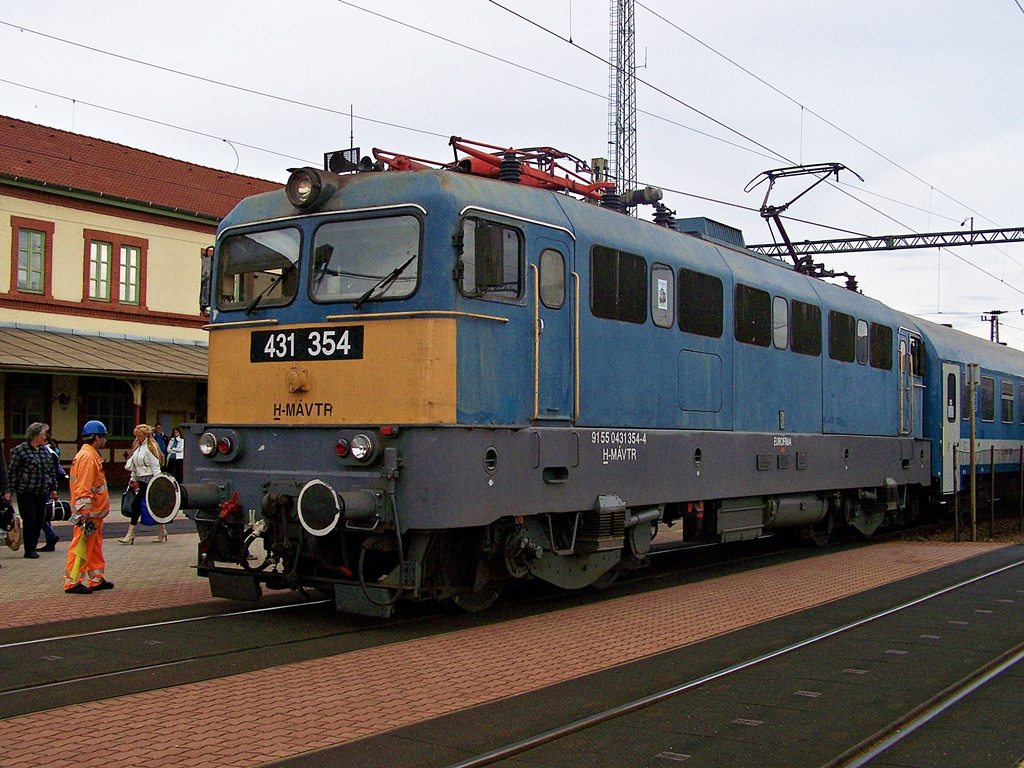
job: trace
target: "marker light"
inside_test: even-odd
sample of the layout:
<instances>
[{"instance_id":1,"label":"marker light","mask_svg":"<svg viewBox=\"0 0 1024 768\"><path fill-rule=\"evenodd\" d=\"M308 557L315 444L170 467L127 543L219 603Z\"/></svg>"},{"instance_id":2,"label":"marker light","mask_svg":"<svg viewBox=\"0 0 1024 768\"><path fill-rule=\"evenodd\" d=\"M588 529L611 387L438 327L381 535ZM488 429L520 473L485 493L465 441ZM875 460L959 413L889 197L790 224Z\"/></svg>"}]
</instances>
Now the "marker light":
<instances>
[{"instance_id":1,"label":"marker light","mask_svg":"<svg viewBox=\"0 0 1024 768\"><path fill-rule=\"evenodd\" d=\"M230 452L233 446L233 444L230 438L225 436L226 437L221 437L217 443L217 450L222 454L226 454Z\"/></svg>"},{"instance_id":2,"label":"marker light","mask_svg":"<svg viewBox=\"0 0 1024 768\"><path fill-rule=\"evenodd\" d=\"M348 441L343 438L339 438L336 443L335 448L336 454L340 457L346 457L349 453L349 445Z\"/></svg>"}]
</instances>

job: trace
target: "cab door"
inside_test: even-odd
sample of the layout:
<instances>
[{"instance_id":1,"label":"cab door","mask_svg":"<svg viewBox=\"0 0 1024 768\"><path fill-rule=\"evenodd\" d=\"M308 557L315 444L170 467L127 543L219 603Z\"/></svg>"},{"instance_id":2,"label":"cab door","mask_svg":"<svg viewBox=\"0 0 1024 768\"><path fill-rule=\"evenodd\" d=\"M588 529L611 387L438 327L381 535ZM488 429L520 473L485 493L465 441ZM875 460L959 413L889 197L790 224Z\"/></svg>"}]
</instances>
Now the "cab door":
<instances>
[{"instance_id":1,"label":"cab door","mask_svg":"<svg viewBox=\"0 0 1024 768\"><path fill-rule=\"evenodd\" d=\"M576 416L576 345L575 334L578 293L574 269L572 241L569 236L538 237L532 252L537 254L536 263L531 264L534 325L535 370L534 381L534 421L541 420L572 421Z\"/></svg>"},{"instance_id":2,"label":"cab door","mask_svg":"<svg viewBox=\"0 0 1024 768\"><path fill-rule=\"evenodd\" d=\"M961 400L959 391L960 379L960 369L958 365L942 362L943 398L942 423L942 466L941 493L948 494L954 492L954 477L957 470L954 453L955 448L960 438L960 404Z\"/></svg>"}]
</instances>

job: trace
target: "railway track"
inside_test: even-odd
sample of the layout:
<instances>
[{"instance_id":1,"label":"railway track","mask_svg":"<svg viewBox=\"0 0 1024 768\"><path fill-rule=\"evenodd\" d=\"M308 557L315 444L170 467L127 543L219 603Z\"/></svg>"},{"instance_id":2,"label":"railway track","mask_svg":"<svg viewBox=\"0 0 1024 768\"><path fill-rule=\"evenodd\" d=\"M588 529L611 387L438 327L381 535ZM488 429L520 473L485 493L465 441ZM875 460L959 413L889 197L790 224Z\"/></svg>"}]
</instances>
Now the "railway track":
<instances>
[{"instance_id":1,"label":"railway track","mask_svg":"<svg viewBox=\"0 0 1024 768\"><path fill-rule=\"evenodd\" d=\"M1019 583L1024 560L1019 560L805 639L772 650L565 724L527 736L453 763L446 764L444 768L480 768L486 766L530 763L532 757L543 763L554 752L577 754L588 751L587 744L607 744L608 729L630 730L636 727L635 714L655 707L669 705L683 706L679 699L713 683L720 692L737 680L748 677L758 668L830 643L843 636L873 626L878 633L887 632L881 625L916 621L911 614L943 598L963 599L968 591L987 581L1013 574ZM824 768L852 768L867 765L919 729L926 726L951 708L963 704L968 697L1017 665L1024 657L1023 637L1022 642L989 658L953 683L874 728L855 744L836 755L811 763L805 758L792 762L781 756L786 750L776 737L771 765L820 765ZM694 765L770 764L766 763L735 763L726 758L710 763L686 752L668 749L653 755L654 765L693 761ZM624 755L605 755L589 765L617 765ZM1024 603L1024 589L1015 589L1013 598L997 598L1005 604ZM756 727L765 723L753 720L734 720L733 724ZM924 641L939 640L939 635L921 634ZM811 691L797 691L812 699L822 694ZM866 674L866 670L848 669L848 673ZM651 717L654 722L664 721L665 715ZM906 652L892 649L885 652L895 654ZM832 717L841 717L843 712L832 712ZM951 621L950 624L967 624L967 621ZM980 612L993 613L987 609L974 609Z\"/></svg>"}]
</instances>

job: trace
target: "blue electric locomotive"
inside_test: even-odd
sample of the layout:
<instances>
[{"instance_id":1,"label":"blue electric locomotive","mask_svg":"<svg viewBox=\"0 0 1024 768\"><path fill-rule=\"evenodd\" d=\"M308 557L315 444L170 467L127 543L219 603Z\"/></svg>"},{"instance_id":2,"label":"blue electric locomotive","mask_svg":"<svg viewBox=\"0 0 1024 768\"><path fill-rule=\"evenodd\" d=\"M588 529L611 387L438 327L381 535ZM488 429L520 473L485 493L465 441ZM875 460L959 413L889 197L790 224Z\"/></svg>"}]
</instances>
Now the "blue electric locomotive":
<instances>
[{"instance_id":1,"label":"blue electric locomotive","mask_svg":"<svg viewBox=\"0 0 1024 768\"><path fill-rule=\"evenodd\" d=\"M333 596L340 611L387 616L398 599L448 599L466 610L484 609L510 579L538 578L568 589L609 582L620 570L643 566L658 524L682 526L684 541L736 541L788 528L822 542L835 525L852 526L869 536L879 525L913 518L924 500L947 490L944 440L962 441L945 427L947 367L957 387L966 362L980 361L1002 381L1024 386L1022 355L919 320L744 249L741 241L679 232L669 211L660 205L653 224L624 214L610 185L556 169L568 157L545 150L486 152L452 139L467 157L440 167L392 154L342 175L310 168L294 170L286 189L243 200L220 226L211 281L208 422L189 426L185 483L165 475L149 484L148 501L158 520L188 509L200 535L198 569L218 596L255 599L263 588L313 587ZM983 394L981 422L987 439L1014 440L1022 435L1015 419L987 419ZM957 396L954 427L963 430Z\"/></svg>"}]
</instances>

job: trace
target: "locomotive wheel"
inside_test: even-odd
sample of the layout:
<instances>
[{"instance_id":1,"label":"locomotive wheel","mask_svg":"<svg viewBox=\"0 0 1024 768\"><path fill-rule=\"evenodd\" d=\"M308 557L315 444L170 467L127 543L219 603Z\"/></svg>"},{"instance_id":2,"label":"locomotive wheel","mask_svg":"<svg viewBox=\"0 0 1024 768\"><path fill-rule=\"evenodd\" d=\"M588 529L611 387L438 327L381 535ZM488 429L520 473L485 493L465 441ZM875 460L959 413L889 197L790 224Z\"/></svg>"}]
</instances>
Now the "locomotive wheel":
<instances>
[{"instance_id":1,"label":"locomotive wheel","mask_svg":"<svg viewBox=\"0 0 1024 768\"><path fill-rule=\"evenodd\" d=\"M599 577L590 585L593 589L602 590L609 588L614 585L622 571L620 569L616 568L606 572Z\"/></svg>"},{"instance_id":2,"label":"locomotive wheel","mask_svg":"<svg viewBox=\"0 0 1024 768\"><path fill-rule=\"evenodd\" d=\"M809 539L816 547L823 548L827 546L833 529L833 516L829 510L823 519L809 527Z\"/></svg>"},{"instance_id":3,"label":"locomotive wheel","mask_svg":"<svg viewBox=\"0 0 1024 768\"><path fill-rule=\"evenodd\" d=\"M478 591L469 590L452 595L449 599L449 603L460 611L468 613L476 613L481 612L489 608L496 602L502 591L502 584L488 584Z\"/></svg>"}]
</instances>

